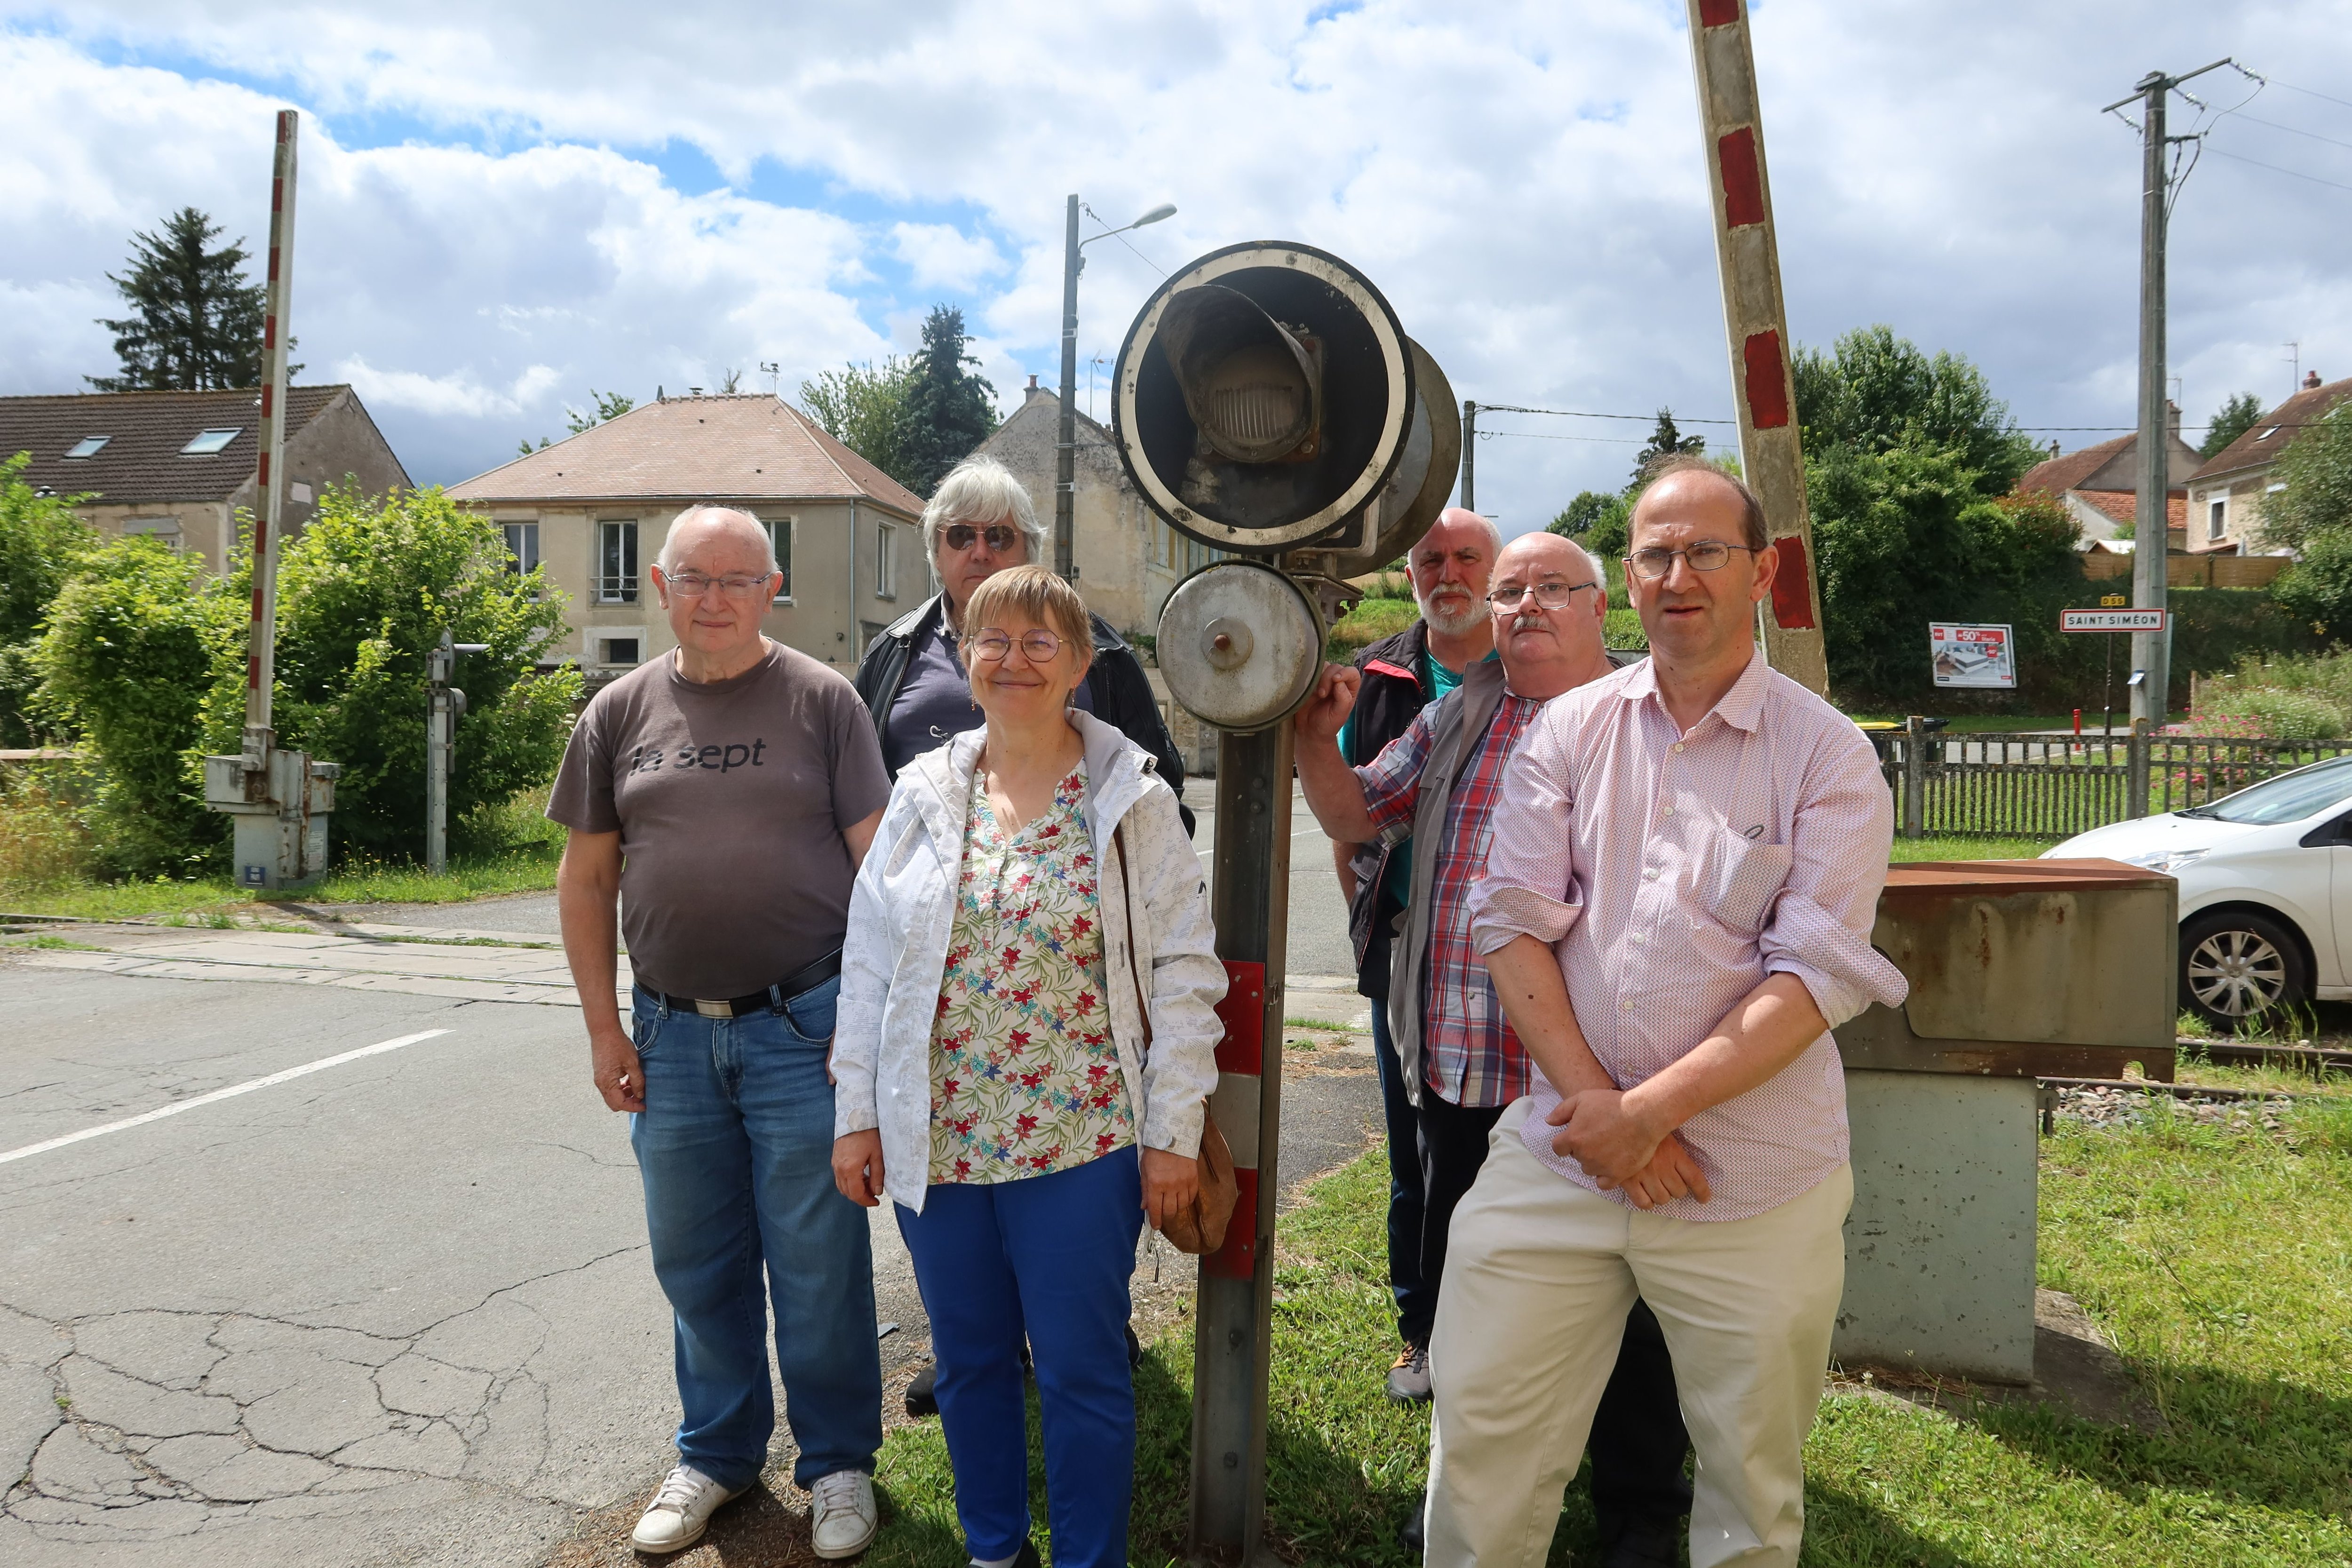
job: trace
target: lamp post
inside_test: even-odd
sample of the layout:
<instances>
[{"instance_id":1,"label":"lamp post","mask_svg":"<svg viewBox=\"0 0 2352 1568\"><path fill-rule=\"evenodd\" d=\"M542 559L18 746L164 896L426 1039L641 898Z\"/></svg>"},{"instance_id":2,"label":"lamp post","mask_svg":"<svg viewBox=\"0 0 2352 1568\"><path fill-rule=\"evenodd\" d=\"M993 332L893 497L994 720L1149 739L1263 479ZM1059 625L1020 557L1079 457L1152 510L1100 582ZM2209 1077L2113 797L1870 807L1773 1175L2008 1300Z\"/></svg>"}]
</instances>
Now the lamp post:
<instances>
[{"instance_id":1,"label":"lamp post","mask_svg":"<svg viewBox=\"0 0 2352 1568\"><path fill-rule=\"evenodd\" d=\"M1075 193L1068 197L1061 345L1060 398L1055 507L1055 571L1066 581L1075 581L1077 575L1074 554L1075 397L1077 281L1083 264L1083 245L1160 221L1177 213L1173 204L1161 204L1129 224L1081 241L1079 236L1080 197Z\"/></svg>"}]
</instances>

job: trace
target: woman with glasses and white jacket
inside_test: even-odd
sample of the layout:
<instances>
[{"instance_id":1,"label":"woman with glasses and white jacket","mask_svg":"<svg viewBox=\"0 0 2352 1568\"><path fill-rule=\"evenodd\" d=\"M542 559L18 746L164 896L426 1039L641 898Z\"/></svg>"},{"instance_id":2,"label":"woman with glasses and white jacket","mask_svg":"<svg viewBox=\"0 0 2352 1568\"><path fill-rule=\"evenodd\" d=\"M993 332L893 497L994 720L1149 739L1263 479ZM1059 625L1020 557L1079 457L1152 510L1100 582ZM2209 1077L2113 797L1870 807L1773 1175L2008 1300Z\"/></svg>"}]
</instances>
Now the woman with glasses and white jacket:
<instances>
[{"instance_id":1,"label":"woman with glasses and white jacket","mask_svg":"<svg viewBox=\"0 0 2352 1568\"><path fill-rule=\"evenodd\" d=\"M892 1198L932 1328L938 1396L971 1561L990 1568L1038 1562L1030 1530L1021 1343L1032 1344L1042 1411L1054 1559L1063 1568L1124 1564L1135 1437L1134 1397L1124 1333L1139 1231L1192 1205L1204 1104L1215 1083L1216 1005L1225 990L1197 858L1152 755L1109 725L1068 706L1093 653L1088 616L1074 588L1033 564L997 572L971 590L961 651L984 725L909 762L901 773L851 896L835 1037L837 1185L863 1206Z\"/></svg>"}]
</instances>

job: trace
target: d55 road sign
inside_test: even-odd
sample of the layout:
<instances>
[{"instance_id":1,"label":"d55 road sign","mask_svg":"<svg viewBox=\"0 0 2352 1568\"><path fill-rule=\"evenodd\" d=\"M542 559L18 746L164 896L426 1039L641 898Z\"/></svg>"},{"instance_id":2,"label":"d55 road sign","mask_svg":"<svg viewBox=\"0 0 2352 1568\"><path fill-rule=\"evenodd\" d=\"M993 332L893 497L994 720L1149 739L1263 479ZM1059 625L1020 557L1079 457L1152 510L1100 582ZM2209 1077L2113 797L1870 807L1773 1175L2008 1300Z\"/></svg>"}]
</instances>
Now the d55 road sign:
<instances>
[{"instance_id":1,"label":"d55 road sign","mask_svg":"<svg viewBox=\"0 0 2352 1568\"><path fill-rule=\"evenodd\" d=\"M2067 609L2062 611L2061 631L2072 633L2160 632L2166 629L2168 611L2162 609Z\"/></svg>"}]
</instances>

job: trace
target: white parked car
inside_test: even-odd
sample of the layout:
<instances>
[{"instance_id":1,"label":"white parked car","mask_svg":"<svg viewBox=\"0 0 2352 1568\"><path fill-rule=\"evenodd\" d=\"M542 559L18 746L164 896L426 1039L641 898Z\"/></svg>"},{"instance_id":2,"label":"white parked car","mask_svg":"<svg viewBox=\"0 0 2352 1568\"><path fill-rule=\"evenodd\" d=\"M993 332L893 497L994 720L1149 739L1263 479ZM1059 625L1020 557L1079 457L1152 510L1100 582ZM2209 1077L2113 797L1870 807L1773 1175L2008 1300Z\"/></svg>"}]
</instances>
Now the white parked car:
<instances>
[{"instance_id":1,"label":"white parked car","mask_svg":"<svg viewBox=\"0 0 2352 1568\"><path fill-rule=\"evenodd\" d=\"M2179 883L2179 1003L2219 1026L2231 1026L2270 1008L2314 1000L2352 1000L2352 755L2324 761L2271 779L2207 805L2104 826L2064 841L2042 858L2103 857L2170 874Z\"/></svg>"}]
</instances>

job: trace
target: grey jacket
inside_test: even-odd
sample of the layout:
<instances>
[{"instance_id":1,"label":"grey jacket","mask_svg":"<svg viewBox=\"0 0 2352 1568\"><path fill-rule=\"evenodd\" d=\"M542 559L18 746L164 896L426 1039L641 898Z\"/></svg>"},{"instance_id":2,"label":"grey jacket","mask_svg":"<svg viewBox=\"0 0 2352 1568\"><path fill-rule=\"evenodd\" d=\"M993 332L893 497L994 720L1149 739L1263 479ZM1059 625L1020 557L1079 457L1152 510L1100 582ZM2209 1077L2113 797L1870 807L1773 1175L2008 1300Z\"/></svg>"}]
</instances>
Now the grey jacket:
<instances>
[{"instance_id":1,"label":"grey jacket","mask_svg":"<svg viewBox=\"0 0 2352 1568\"><path fill-rule=\"evenodd\" d=\"M1419 784L1412 826L1412 890L1400 939L1392 944L1391 982L1386 1004L1391 1038L1397 1050L1408 1099L1418 1108L1423 1087L1423 987L1431 929L1431 890L1435 883L1435 861L1444 841L1444 818L1454 783L1489 726L1505 693L1506 677L1500 660L1482 659L1468 666L1461 685L1429 709L1433 733L1430 752Z\"/></svg>"}]
</instances>

